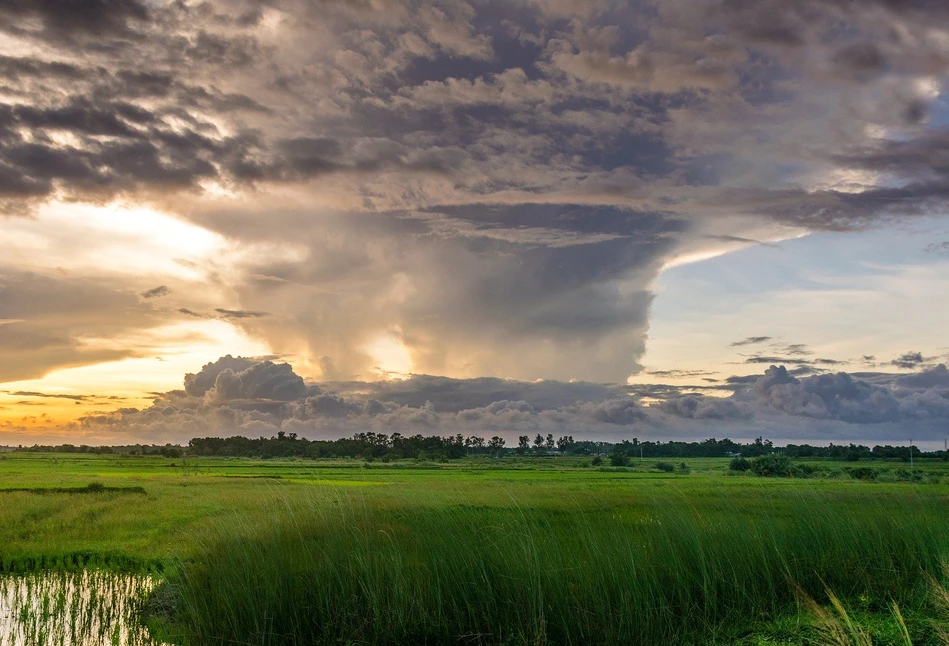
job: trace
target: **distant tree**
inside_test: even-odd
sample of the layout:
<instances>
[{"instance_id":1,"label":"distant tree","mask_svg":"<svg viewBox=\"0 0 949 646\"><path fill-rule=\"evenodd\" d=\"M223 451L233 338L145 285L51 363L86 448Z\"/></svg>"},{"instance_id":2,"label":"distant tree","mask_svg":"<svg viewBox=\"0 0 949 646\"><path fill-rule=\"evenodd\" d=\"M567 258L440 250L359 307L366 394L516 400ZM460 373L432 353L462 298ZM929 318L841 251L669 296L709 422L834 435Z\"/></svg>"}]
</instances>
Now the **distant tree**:
<instances>
[{"instance_id":1,"label":"distant tree","mask_svg":"<svg viewBox=\"0 0 949 646\"><path fill-rule=\"evenodd\" d=\"M529 449L529 436L523 435L518 437L518 446L516 450L517 454L523 456Z\"/></svg>"},{"instance_id":2,"label":"distant tree","mask_svg":"<svg viewBox=\"0 0 949 646\"><path fill-rule=\"evenodd\" d=\"M538 433L533 441L534 449L536 453L540 453L544 445L544 439L542 435Z\"/></svg>"},{"instance_id":3,"label":"distant tree","mask_svg":"<svg viewBox=\"0 0 949 646\"><path fill-rule=\"evenodd\" d=\"M506 443L504 439L498 436L493 436L488 443L488 446L492 453L496 457L501 457L501 452L505 444Z\"/></svg>"},{"instance_id":4,"label":"distant tree","mask_svg":"<svg viewBox=\"0 0 949 646\"><path fill-rule=\"evenodd\" d=\"M573 451L575 443L572 436L563 436L557 439L557 448L563 453L569 453Z\"/></svg>"},{"instance_id":5,"label":"distant tree","mask_svg":"<svg viewBox=\"0 0 949 646\"><path fill-rule=\"evenodd\" d=\"M555 442L553 434L548 434L545 441L545 449L549 451L553 449L555 445Z\"/></svg>"}]
</instances>

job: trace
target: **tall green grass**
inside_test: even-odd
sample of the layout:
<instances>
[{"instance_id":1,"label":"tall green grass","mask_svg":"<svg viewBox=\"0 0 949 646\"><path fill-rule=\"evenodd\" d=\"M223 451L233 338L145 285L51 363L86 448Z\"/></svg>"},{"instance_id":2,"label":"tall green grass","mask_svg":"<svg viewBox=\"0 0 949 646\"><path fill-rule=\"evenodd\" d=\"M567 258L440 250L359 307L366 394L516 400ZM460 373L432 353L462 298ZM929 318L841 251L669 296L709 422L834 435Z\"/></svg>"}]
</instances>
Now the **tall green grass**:
<instances>
[{"instance_id":1,"label":"tall green grass","mask_svg":"<svg viewBox=\"0 0 949 646\"><path fill-rule=\"evenodd\" d=\"M587 497L531 509L527 495L491 504L392 504L351 491L337 493L336 499L275 497L273 514L262 522L223 518L198 550L199 557L180 566L156 595L164 600L164 629L184 644L656 644L730 642L755 622L789 611L802 591L819 600L829 588L842 598L860 595L887 611L892 603L908 609L923 605L929 580L949 553L949 522L944 497L911 491L882 493L867 487L860 491L763 488L752 495L735 496L728 490L689 496L664 487L623 505L601 504Z\"/></svg>"}]
</instances>

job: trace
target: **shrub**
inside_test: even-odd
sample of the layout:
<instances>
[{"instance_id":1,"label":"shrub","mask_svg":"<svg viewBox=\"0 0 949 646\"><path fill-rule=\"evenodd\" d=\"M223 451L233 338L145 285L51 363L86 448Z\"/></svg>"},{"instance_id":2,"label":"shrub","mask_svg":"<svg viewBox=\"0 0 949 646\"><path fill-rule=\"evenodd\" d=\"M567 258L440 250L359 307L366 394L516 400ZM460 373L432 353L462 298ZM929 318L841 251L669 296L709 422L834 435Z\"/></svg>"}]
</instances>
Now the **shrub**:
<instances>
[{"instance_id":1,"label":"shrub","mask_svg":"<svg viewBox=\"0 0 949 646\"><path fill-rule=\"evenodd\" d=\"M923 479L923 472L920 470L911 471L901 468L896 471L895 474L897 480L903 482L921 482Z\"/></svg>"},{"instance_id":2,"label":"shrub","mask_svg":"<svg viewBox=\"0 0 949 646\"><path fill-rule=\"evenodd\" d=\"M869 467L851 467L844 470L849 474L851 478L859 480L875 480L880 473L880 471Z\"/></svg>"},{"instance_id":3,"label":"shrub","mask_svg":"<svg viewBox=\"0 0 949 646\"><path fill-rule=\"evenodd\" d=\"M729 469L733 471L744 472L750 469L752 465L748 459L740 457L736 457L729 463Z\"/></svg>"},{"instance_id":4,"label":"shrub","mask_svg":"<svg viewBox=\"0 0 949 646\"><path fill-rule=\"evenodd\" d=\"M102 492L105 490L105 486L100 482L92 482L87 485L86 489L91 492Z\"/></svg>"},{"instance_id":5,"label":"shrub","mask_svg":"<svg viewBox=\"0 0 949 646\"><path fill-rule=\"evenodd\" d=\"M611 466L620 467L627 466L629 462L629 458L624 453L616 452L611 454L609 458Z\"/></svg>"},{"instance_id":6,"label":"shrub","mask_svg":"<svg viewBox=\"0 0 949 646\"><path fill-rule=\"evenodd\" d=\"M681 462L678 468L679 473L685 474L689 474L690 472L690 467L685 462Z\"/></svg>"},{"instance_id":7,"label":"shrub","mask_svg":"<svg viewBox=\"0 0 949 646\"><path fill-rule=\"evenodd\" d=\"M786 456L776 455L763 455L754 459L751 464L751 469L756 475L764 477L792 477L792 462L790 458Z\"/></svg>"},{"instance_id":8,"label":"shrub","mask_svg":"<svg viewBox=\"0 0 949 646\"><path fill-rule=\"evenodd\" d=\"M601 466L603 462L602 457L600 456L595 456L592 460L591 462L592 466Z\"/></svg>"},{"instance_id":9,"label":"shrub","mask_svg":"<svg viewBox=\"0 0 949 646\"><path fill-rule=\"evenodd\" d=\"M673 472L675 468L673 464L666 462L656 462L655 468L661 471L669 473Z\"/></svg>"}]
</instances>

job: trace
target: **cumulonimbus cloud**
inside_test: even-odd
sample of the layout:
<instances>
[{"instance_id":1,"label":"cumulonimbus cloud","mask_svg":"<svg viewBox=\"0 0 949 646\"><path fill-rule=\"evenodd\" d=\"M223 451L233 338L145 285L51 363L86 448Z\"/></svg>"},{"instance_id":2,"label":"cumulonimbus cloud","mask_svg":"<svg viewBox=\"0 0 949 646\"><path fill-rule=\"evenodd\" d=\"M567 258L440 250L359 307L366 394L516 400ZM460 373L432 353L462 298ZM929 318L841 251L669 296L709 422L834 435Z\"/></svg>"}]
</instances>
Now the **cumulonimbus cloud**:
<instances>
[{"instance_id":1,"label":"cumulonimbus cloud","mask_svg":"<svg viewBox=\"0 0 949 646\"><path fill-rule=\"evenodd\" d=\"M622 382L640 368L656 276L675 257L816 230L849 231L885 218L944 212L949 195L945 129L930 121L938 93L933 71L945 69L949 13L941 3L832 0L667 0L619 4L510 1L396 0L369 3L223 0L170 2L17 0L0 5L0 30L12 45L0 59L7 86L0 103L0 212L20 216L51 200L147 203L189 219L241 248L258 245L270 252L207 260L195 285L212 284L235 302L173 302L180 290L161 298L182 318L223 317L280 354L303 356L321 378L362 379L391 370L371 348L398 348L401 369L436 374ZM29 375L79 359L74 347L61 361L36 358ZM0 353L13 352L15 325L3 325ZM715 407L687 405L681 410L704 415ZM767 353L762 362L795 356Z\"/></svg>"}]
</instances>

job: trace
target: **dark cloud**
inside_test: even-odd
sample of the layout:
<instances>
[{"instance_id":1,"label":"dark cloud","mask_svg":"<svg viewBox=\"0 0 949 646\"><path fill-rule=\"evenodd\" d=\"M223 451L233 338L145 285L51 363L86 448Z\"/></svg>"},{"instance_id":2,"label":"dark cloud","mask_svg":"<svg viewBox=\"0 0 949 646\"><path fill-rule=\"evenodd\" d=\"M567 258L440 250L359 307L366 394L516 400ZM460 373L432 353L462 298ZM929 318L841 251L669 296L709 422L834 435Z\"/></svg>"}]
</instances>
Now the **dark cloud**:
<instances>
[{"instance_id":1,"label":"dark cloud","mask_svg":"<svg viewBox=\"0 0 949 646\"><path fill-rule=\"evenodd\" d=\"M693 419L747 419L752 417L752 410L747 404L729 399L690 395L682 397L677 397L661 402L659 406L662 411L679 417Z\"/></svg>"},{"instance_id":2,"label":"dark cloud","mask_svg":"<svg viewBox=\"0 0 949 646\"><path fill-rule=\"evenodd\" d=\"M645 373L655 377L668 378L679 378L704 377L718 373L702 370L689 370L673 369L671 370L657 370L647 371ZM711 381L715 381L713 378Z\"/></svg>"},{"instance_id":3,"label":"dark cloud","mask_svg":"<svg viewBox=\"0 0 949 646\"><path fill-rule=\"evenodd\" d=\"M902 387L911 388L920 388L949 387L949 370L944 364L940 364L932 368L916 373L898 376L895 380L895 384Z\"/></svg>"},{"instance_id":4,"label":"dark cloud","mask_svg":"<svg viewBox=\"0 0 949 646\"><path fill-rule=\"evenodd\" d=\"M205 393L205 397L214 403L221 404L234 400L249 399L253 400L262 399L285 401L292 401L300 398L309 391L302 378L294 374L289 364L277 364L267 361L254 364L244 370L238 371L227 368L217 374L213 387Z\"/></svg>"},{"instance_id":5,"label":"dark cloud","mask_svg":"<svg viewBox=\"0 0 949 646\"><path fill-rule=\"evenodd\" d=\"M360 404L333 394L324 393L306 398L304 405L306 414L311 418L327 417L334 418L345 417L350 414L360 415L366 410L371 410L373 415L388 411L384 406L379 409L377 400L372 400L364 406Z\"/></svg>"},{"instance_id":6,"label":"dark cloud","mask_svg":"<svg viewBox=\"0 0 949 646\"><path fill-rule=\"evenodd\" d=\"M751 387L748 392L759 402L790 415L822 419L834 419L850 423L876 423L897 421L900 416L900 403L888 389L855 379L846 373L829 374L806 377L799 380L789 374L784 366L772 366Z\"/></svg>"},{"instance_id":7,"label":"dark cloud","mask_svg":"<svg viewBox=\"0 0 949 646\"><path fill-rule=\"evenodd\" d=\"M137 0L5 0L0 6L0 15L5 18L8 30L16 30L19 20L26 18L38 18L48 31L65 33L82 32L97 36L108 35L126 35L133 24L147 21L151 15L146 4Z\"/></svg>"},{"instance_id":8,"label":"dark cloud","mask_svg":"<svg viewBox=\"0 0 949 646\"><path fill-rule=\"evenodd\" d=\"M753 384L759 377L759 375L752 374L754 375L730 376L725 379L727 384L736 386L740 385L744 385Z\"/></svg>"},{"instance_id":9,"label":"dark cloud","mask_svg":"<svg viewBox=\"0 0 949 646\"><path fill-rule=\"evenodd\" d=\"M70 63L59 61L48 61L36 58L5 56L0 56L0 72L9 81L19 81L22 77L33 78L78 80L82 78L85 72L81 67Z\"/></svg>"},{"instance_id":10,"label":"dark cloud","mask_svg":"<svg viewBox=\"0 0 949 646\"><path fill-rule=\"evenodd\" d=\"M153 288L139 294L142 298L147 299L162 297L168 295L171 291L166 285L162 285L157 287Z\"/></svg>"},{"instance_id":11,"label":"dark cloud","mask_svg":"<svg viewBox=\"0 0 949 646\"><path fill-rule=\"evenodd\" d=\"M911 369L919 367L921 364L925 363L926 359L919 351L911 351L903 354L890 362L890 365L905 369Z\"/></svg>"},{"instance_id":12,"label":"dark cloud","mask_svg":"<svg viewBox=\"0 0 949 646\"><path fill-rule=\"evenodd\" d=\"M805 359L789 357L766 356L760 355L754 355L745 359L743 363L754 364L774 364L778 363L782 364L801 365L809 365L813 362L809 359Z\"/></svg>"},{"instance_id":13,"label":"dark cloud","mask_svg":"<svg viewBox=\"0 0 949 646\"><path fill-rule=\"evenodd\" d=\"M603 423L617 425L629 425L643 421L647 418L647 412L639 403L632 399L626 398L622 399L610 400L588 406L581 407L581 409L588 409L594 420Z\"/></svg>"},{"instance_id":14,"label":"dark cloud","mask_svg":"<svg viewBox=\"0 0 949 646\"><path fill-rule=\"evenodd\" d=\"M385 11L343 3L307 4L287 1L237 10L227 2L147 4L133 0L16 2L2 7L17 35L39 37L16 23L37 17L49 31L130 37L89 47L60 37L58 60L4 59L4 65L49 86L63 74L82 79L57 107L38 99L19 103L37 114L18 117L21 126L41 133L57 124L96 138L99 131L142 140L107 151L90 139L69 153L84 169L45 174L9 162L11 173L19 172L17 199L52 195L49 183L77 193L165 188L195 189L205 180L254 183L307 181L345 175L346 188L365 197L367 204L409 202L415 207L437 204L550 201L566 204L610 199L617 205L639 200L689 213L723 207L817 228L844 229L890 211L914 213L945 200L944 192L928 184L854 192L793 190L796 178L773 176L768 188L750 192L739 182L721 183L739 167L781 168L821 160L861 167L882 163L872 146L899 147L901 138L868 147L850 139L825 140L811 150L788 147L785 159L775 159L756 148L726 150L733 128L751 128L769 148L779 136L761 121L722 106L802 105L798 114L785 110L781 122L789 134L814 123L804 107L817 92L834 92L846 109L859 90L823 84L825 62L850 74L872 76L884 68L906 79L928 74L940 55L935 47L884 27L897 19L913 37L948 17L940 7L921 8L885 2L701 0L691 11L678 11L674 0L661 12L644 6L591 7L568 21L548 4L388 2ZM924 98L900 89L898 122L918 123L926 109ZM715 142L681 132L673 112L707 133L721 131ZM710 234L718 241L754 241L737 231ZM695 164L715 158L715 182ZM785 55L807 44L815 52L808 58ZM929 132L914 144L938 150ZM250 120L231 118L232 110L255 112ZM453 188L426 176L451 175ZM669 195L659 179L680 189ZM698 193L686 188L716 188L729 189ZM144 160L127 168L129 154ZM93 52L84 64L74 53ZM283 21L264 20L278 10ZM33 86L17 86L28 97Z\"/></svg>"},{"instance_id":15,"label":"dark cloud","mask_svg":"<svg viewBox=\"0 0 949 646\"><path fill-rule=\"evenodd\" d=\"M841 48L834 54L833 61L848 72L857 75L876 74L883 71L887 63L886 58L880 49L876 44L868 42L858 42Z\"/></svg>"},{"instance_id":16,"label":"dark cloud","mask_svg":"<svg viewBox=\"0 0 949 646\"><path fill-rule=\"evenodd\" d=\"M91 398L86 395L54 394L32 391L3 391L12 396L47 398L73 400L79 402L84 401Z\"/></svg>"},{"instance_id":17,"label":"dark cloud","mask_svg":"<svg viewBox=\"0 0 949 646\"><path fill-rule=\"evenodd\" d=\"M773 338L769 336L751 336L753 337L748 337L740 341L737 341L730 344L732 347L736 347L759 344L769 341Z\"/></svg>"},{"instance_id":18,"label":"dark cloud","mask_svg":"<svg viewBox=\"0 0 949 646\"><path fill-rule=\"evenodd\" d=\"M58 106L22 106L6 110L11 129L4 137L0 131L0 140L4 145L0 155L0 196L11 198L29 196L49 196L56 187L96 195L108 195L130 190L166 188L192 189L200 180L218 177L218 170L208 157L225 157L243 145L235 139L214 138L193 130L176 131L158 114L128 103L107 101L96 103L84 98L77 98ZM75 144L63 146L50 137L57 131L71 132L75 138ZM29 140L13 129L18 127L33 131ZM0 106L0 123L3 110Z\"/></svg>"},{"instance_id":19,"label":"dark cloud","mask_svg":"<svg viewBox=\"0 0 949 646\"><path fill-rule=\"evenodd\" d=\"M795 343L797 344L786 344L777 346L784 353L797 356L814 354L807 348L806 344Z\"/></svg>"},{"instance_id":20,"label":"dark cloud","mask_svg":"<svg viewBox=\"0 0 949 646\"><path fill-rule=\"evenodd\" d=\"M214 309L222 318L231 319L236 319L259 318L269 316L269 313L265 312L244 310L235 310L219 308Z\"/></svg>"},{"instance_id":21,"label":"dark cloud","mask_svg":"<svg viewBox=\"0 0 949 646\"><path fill-rule=\"evenodd\" d=\"M419 407L429 402L438 412L456 412L467 409L483 408L501 400L524 401L538 411L553 409L566 404L576 404L583 401L597 401L616 397L624 392L624 387L584 382L567 383L553 380L530 382L485 377L468 379L454 379L445 377L425 375L414 375L406 379L374 382L330 382L326 387L350 397L362 397L395 403L400 406Z\"/></svg>"}]
</instances>

